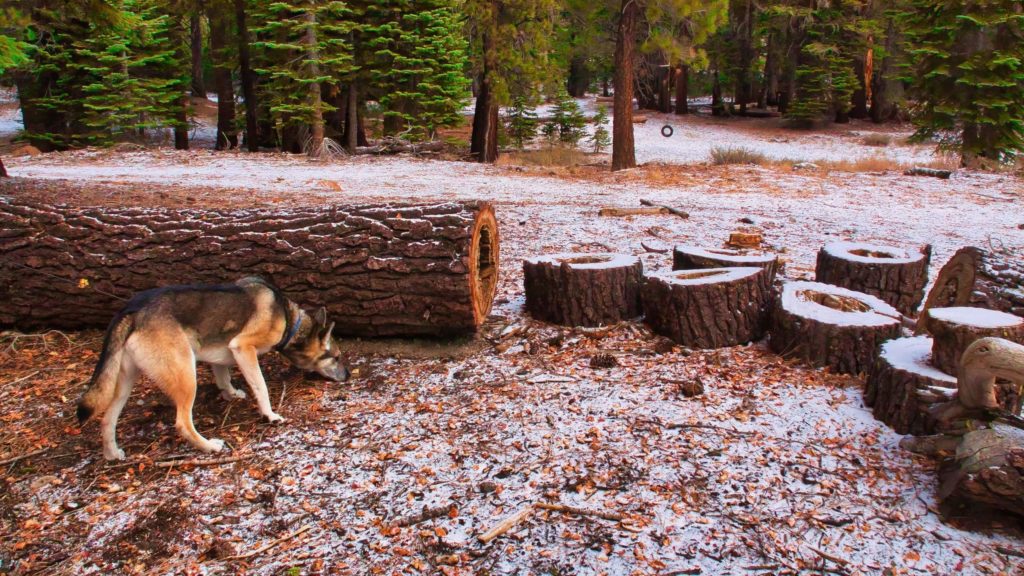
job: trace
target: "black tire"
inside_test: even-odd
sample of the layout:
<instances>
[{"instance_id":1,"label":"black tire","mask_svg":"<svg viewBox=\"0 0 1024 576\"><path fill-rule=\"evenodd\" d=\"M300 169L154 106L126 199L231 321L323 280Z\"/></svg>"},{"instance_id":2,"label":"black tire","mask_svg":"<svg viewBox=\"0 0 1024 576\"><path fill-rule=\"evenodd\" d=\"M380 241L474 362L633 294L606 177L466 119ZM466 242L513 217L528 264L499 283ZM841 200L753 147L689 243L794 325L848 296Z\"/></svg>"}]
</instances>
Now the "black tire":
<instances>
[{"instance_id":1,"label":"black tire","mask_svg":"<svg viewBox=\"0 0 1024 576\"><path fill-rule=\"evenodd\" d=\"M674 132L674 129L669 125L665 125L661 128L661 132L662 136L667 138L672 136Z\"/></svg>"}]
</instances>

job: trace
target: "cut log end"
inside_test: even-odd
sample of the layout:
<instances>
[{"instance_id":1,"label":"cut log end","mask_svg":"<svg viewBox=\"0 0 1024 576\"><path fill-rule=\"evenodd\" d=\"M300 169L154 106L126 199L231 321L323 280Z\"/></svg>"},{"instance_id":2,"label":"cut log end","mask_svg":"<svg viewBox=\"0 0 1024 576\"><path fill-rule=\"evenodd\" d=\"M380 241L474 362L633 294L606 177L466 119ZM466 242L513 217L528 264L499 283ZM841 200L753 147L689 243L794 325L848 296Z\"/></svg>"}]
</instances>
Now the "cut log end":
<instances>
[{"instance_id":1,"label":"cut log end","mask_svg":"<svg viewBox=\"0 0 1024 576\"><path fill-rule=\"evenodd\" d=\"M500 243L498 225L493 208L489 203L480 207L471 234L471 242L469 250L470 268L469 278L471 299L476 327L482 324L490 312L497 289L499 265Z\"/></svg>"},{"instance_id":2,"label":"cut log end","mask_svg":"<svg viewBox=\"0 0 1024 576\"><path fill-rule=\"evenodd\" d=\"M816 271L816 281L830 284L876 296L896 308L901 314L912 315L924 297L924 289L927 284L931 247L926 246L916 253L897 247L847 242L834 242L826 245L818 253Z\"/></svg>"},{"instance_id":3,"label":"cut log end","mask_svg":"<svg viewBox=\"0 0 1024 576\"><path fill-rule=\"evenodd\" d=\"M1024 515L1024 430L1001 424L995 424L990 428L973 431L966 434L957 448L955 457L943 466L940 472L940 483L939 496L944 500L980 504L1019 515Z\"/></svg>"},{"instance_id":4,"label":"cut log end","mask_svg":"<svg viewBox=\"0 0 1024 576\"><path fill-rule=\"evenodd\" d=\"M872 408L876 418L892 427L897 433L920 435L934 433L936 422L927 411L929 404L923 403L918 392L938 388L951 391L956 390L956 378L929 365L933 340L925 336L893 339L883 344L869 374L865 388L865 403Z\"/></svg>"},{"instance_id":5,"label":"cut log end","mask_svg":"<svg viewBox=\"0 0 1024 576\"><path fill-rule=\"evenodd\" d=\"M640 316L640 286L642 278L642 264L638 257L631 255L607 253L565 253L528 259L523 262L526 308L534 318L566 326L598 326L611 324Z\"/></svg>"}]
</instances>

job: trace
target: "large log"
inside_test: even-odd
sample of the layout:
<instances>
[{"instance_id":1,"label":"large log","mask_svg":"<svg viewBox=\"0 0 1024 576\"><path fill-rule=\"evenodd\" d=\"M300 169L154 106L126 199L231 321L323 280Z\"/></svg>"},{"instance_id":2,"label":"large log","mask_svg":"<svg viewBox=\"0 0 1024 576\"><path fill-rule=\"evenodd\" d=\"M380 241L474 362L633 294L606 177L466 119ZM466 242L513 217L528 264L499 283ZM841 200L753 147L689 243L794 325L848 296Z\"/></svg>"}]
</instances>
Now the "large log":
<instances>
[{"instance_id":1,"label":"large log","mask_svg":"<svg viewBox=\"0 0 1024 576\"><path fill-rule=\"evenodd\" d=\"M956 390L957 382L956 378L929 365L933 341L925 335L906 338L898 338L884 343L871 369L866 383L864 397L866 405L873 408L874 417L892 427L899 434L923 435L935 432L936 422L927 411L929 405L921 401L918 392L935 388L949 390L949 394Z\"/></svg>"},{"instance_id":2,"label":"large log","mask_svg":"<svg viewBox=\"0 0 1024 576\"><path fill-rule=\"evenodd\" d=\"M642 278L642 263L637 256L607 253L565 253L528 259L523 262L526 308L534 318L568 326L601 326L640 316L640 286Z\"/></svg>"},{"instance_id":3,"label":"large log","mask_svg":"<svg viewBox=\"0 0 1024 576\"><path fill-rule=\"evenodd\" d=\"M802 281L784 283L771 316L770 343L772 350L784 356L800 358L814 366L826 366L839 373L859 374L868 371L873 364L877 349L882 343L899 335L901 323L898 311L874 296L826 284Z\"/></svg>"},{"instance_id":4,"label":"large log","mask_svg":"<svg viewBox=\"0 0 1024 576\"><path fill-rule=\"evenodd\" d=\"M1002 311L1024 317L1024 258L1010 252L997 252L974 247L964 247L957 251L942 268L936 277L934 284L927 297L920 317L925 318L924 312L934 307L972 306ZM919 322L918 332L923 332L928 327Z\"/></svg>"},{"instance_id":5,"label":"large log","mask_svg":"<svg viewBox=\"0 0 1024 576\"><path fill-rule=\"evenodd\" d=\"M943 466L940 472L939 498L943 500L951 499L983 504L998 509L1024 515L1024 431L1018 428L996 423L990 428L972 431L965 434L956 449L955 456Z\"/></svg>"},{"instance_id":6,"label":"large log","mask_svg":"<svg viewBox=\"0 0 1024 576\"><path fill-rule=\"evenodd\" d=\"M931 247L926 245L918 254L896 247L847 242L835 242L825 245L817 255L816 281L842 287L876 296L906 315L912 315L924 296L924 289L927 284Z\"/></svg>"},{"instance_id":7,"label":"large log","mask_svg":"<svg viewBox=\"0 0 1024 576\"><path fill-rule=\"evenodd\" d=\"M488 314L496 288L499 258L499 234L493 209L486 201L423 205L378 205L229 210L146 208L84 208L26 203L0 197L0 325L29 329L48 328L73 329L104 326L132 293L162 285L229 282L248 275L262 275L303 306L326 306L340 336L448 336L473 331Z\"/></svg>"},{"instance_id":8,"label":"large log","mask_svg":"<svg viewBox=\"0 0 1024 576\"><path fill-rule=\"evenodd\" d=\"M706 349L733 346L762 338L766 327L771 289L765 278L770 272L764 267L733 267L727 268L692 270L680 270L646 276L641 294L646 321L655 332L686 346Z\"/></svg>"},{"instance_id":9,"label":"large log","mask_svg":"<svg viewBox=\"0 0 1024 576\"><path fill-rule=\"evenodd\" d=\"M1024 344L1024 318L998 311L971 307L951 307L947 308L931 308L925 312L924 322L934 341L932 352L932 364L947 374L957 374L961 357L969 345L979 339L986 337L997 337Z\"/></svg>"}]
</instances>

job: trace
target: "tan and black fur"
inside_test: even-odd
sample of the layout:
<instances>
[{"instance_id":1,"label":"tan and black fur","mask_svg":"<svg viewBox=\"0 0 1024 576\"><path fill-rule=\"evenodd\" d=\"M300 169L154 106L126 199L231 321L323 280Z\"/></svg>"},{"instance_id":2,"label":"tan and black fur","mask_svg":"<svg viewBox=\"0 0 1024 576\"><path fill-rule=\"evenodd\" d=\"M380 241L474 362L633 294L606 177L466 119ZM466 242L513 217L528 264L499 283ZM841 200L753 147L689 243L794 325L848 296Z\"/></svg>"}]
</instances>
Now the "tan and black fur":
<instances>
[{"instance_id":1,"label":"tan and black fur","mask_svg":"<svg viewBox=\"0 0 1024 576\"><path fill-rule=\"evenodd\" d=\"M114 317L107 330L100 358L88 387L78 404L77 417L83 423L95 414L103 414L101 426L104 456L108 459L123 459L125 455L116 443L116 422L140 373L147 376L172 400L176 408L176 428L182 437L202 452L218 452L225 446L222 440L204 438L194 427L191 413L197 389L196 361L211 363L217 385L225 399L245 399L245 393L233 387L230 378L230 366L237 364L257 403L260 413L272 423L283 422L284 418L272 410L265 381L258 363L258 355L276 348L294 365L336 381L344 381L350 373L339 362L340 351L331 334L334 324L328 324L324 308L312 317L285 297L272 285L258 278L245 278L234 284L166 287L139 293Z\"/></svg>"}]
</instances>

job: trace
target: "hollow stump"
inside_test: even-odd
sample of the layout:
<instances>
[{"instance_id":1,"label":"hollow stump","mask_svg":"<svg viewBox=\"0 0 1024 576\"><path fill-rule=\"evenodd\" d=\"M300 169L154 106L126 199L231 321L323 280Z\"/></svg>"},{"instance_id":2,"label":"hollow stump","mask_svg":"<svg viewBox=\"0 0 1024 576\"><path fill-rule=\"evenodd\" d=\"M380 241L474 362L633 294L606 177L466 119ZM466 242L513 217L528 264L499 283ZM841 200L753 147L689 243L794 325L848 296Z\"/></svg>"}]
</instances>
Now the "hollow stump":
<instances>
[{"instance_id":1,"label":"hollow stump","mask_svg":"<svg viewBox=\"0 0 1024 576\"><path fill-rule=\"evenodd\" d=\"M673 270L686 270L735 267L757 267L764 268L768 273L762 277L766 283L766 287L771 287L780 268L778 256L774 254L752 250L713 248L704 248L687 245L679 245L674 247L673 254Z\"/></svg>"},{"instance_id":2,"label":"hollow stump","mask_svg":"<svg viewBox=\"0 0 1024 576\"><path fill-rule=\"evenodd\" d=\"M527 311L536 319L569 326L597 326L610 324L640 316L640 289L643 268L638 256L608 253L587 254L583 253L565 253L526 259L523 264Z\"/></svg>"},{"instance_id":3,"label":"hollow stump","mask_svg":"<svg viewBox=\"0 0 1024 576\"><path fill-rule=\"evenodd\" d=\"M1024 317L1024 259L1018 254L992 251L974 247L964 247L957 251L940 270L922 308L922 318L926 310L936 307L974 306L1005 312ZM923 332L926 327L920 325L918 332Z\"/></svg>"},{"instance_id":4,"label":"hollow stump","mask_svg":"<svg viewBox=\"0 0 1024 576\"><path fill-rule=\"evenodd\" d=\"M902 314L912 315L922 300L927 282L931 250L930 244L916 254L897 247L845 242L833 242L824 246L817 255L816 281L846 288L875 296L894 307Z\"/></svg>"}]
</instances>

